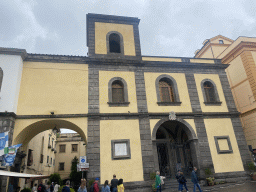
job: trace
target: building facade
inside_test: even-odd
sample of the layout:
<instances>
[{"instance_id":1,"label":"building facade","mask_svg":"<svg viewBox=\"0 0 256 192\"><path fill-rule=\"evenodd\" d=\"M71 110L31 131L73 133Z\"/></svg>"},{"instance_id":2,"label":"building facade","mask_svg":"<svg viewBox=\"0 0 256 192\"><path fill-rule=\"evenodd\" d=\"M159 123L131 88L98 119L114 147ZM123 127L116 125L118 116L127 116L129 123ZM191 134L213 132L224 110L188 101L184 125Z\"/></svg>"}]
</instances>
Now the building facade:
<instances>
[{"instance_id":1,"label":"building facade","mask_svg":"<svg viewBox=\"0 0 256 192\"><path fill-rule=\"evenodd\" d=\"M256 154L256 105L255 101L256 95L255 89L256 73L256 38L246 37L240 37L235 40L232 40L220 35L205 41L204 47L196 52L196 58L214 58L221 59L223 64L228 64L229 66L226 70L227 75L230 85L231 89L237 108L240 113L240 116L245 136L249 147L252 152L254 149Z\"/></svg>"},{"instance_id":2,"label":"building facade","mask_svg":"<svg viewBox=\"0 0 256 192\"><path fill-rule=\"evenodd\" d=\"M26 148L28 140L43 130L63 127L72 129L79 133L86 144L86 152L87 160L90 165L88 179L99 177L101 185L106 180L110 180L115 173L118 178L123 178L127 186L149 187L150 173L160 169L161 174L174 177L177 168L181 168L188 174L193 166L198 166L201 180L205 177L204 168L210 168L214 174L214 177L228 182L239 181L247 179L246 166L250 159L238 112L236 108L225 71L227 65L221 63L221 59L215 59L145 56L141 55L139 32L139 18L93 14L87 14L87 35L88 57L82 56L65 56L34 54L27 54L25 50L18 51L9 49L0 52L8 55L24 53L23 64L13 138L13 144L23 143Z\"/></svg>"},{"instance_id":3,"label":"building facade","mask_svg":"<svg viewBox=\"0 0 256 192\"><path fill-rule=\"evenodd\" d=\"M75 157L79 160L80 155L81 156L86 156L86 152L85 148L86 148L84 140L81 138L79 134L75 133L68 133L64 134L60 134L60 135L57 139L56 147L57 151L55 165L54 172L60 174L62 180L65 180L70 178L69 176L71 172L71 170L72 162Z\"/></svg>"}]
</instances>

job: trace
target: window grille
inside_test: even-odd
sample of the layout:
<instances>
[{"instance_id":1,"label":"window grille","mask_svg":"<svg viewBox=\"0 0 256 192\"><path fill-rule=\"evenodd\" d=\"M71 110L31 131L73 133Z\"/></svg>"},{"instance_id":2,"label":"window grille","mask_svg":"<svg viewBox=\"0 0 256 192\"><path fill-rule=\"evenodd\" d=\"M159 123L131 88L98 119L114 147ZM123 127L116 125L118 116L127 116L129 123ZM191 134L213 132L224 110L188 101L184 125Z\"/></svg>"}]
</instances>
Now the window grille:
<instances>
[{"instance_id":1,"label":"window grille","mask_svg":"<svg viewBox=\"0 0 256 192\"><path fill-rule=\"evenodd\" d=\"M72 144L72 152L77 152L78 150L78 144Z\"/></svg>"},{"instance_id":2,"label":"window grille","mask_svg":"<svg viewBox=\"0 0 256 192\"><path fill-rule=\"evenodd\" d=\"M65 151L66 145L59 145L59 152L61 153L65 153Z\"/></svg>"}]
</instances>

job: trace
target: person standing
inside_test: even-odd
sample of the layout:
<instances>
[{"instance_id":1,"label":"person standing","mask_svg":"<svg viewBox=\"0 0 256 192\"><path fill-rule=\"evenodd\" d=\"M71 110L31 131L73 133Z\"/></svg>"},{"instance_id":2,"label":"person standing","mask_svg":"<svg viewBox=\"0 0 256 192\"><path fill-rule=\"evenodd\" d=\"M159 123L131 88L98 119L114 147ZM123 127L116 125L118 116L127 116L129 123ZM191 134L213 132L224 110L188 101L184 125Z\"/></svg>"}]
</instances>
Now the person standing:
<instances>
[{"instance_id":1,"label":"person standing","mask_svg":"<svg viewBox=\"0 0 256 192\"><path fill-rule=\"evenodd\" d=\"M60 185L57 184L59 183L55 183L54 190L54 192L58 192Z\"/></svg>"},{"instance_id":2,"label":"person standing","mask_svg":"<svg viewBox=\"0 0 256 192\"><path fill-rule=\"evenodd\" d=\"M40 192L45 192L46 191L46 187L44 186L42 182L41 182L38 187L37 191Z\"/></svg>"},{"instance_id":3,"label":"person standing","mask_svg":"<svg viewBox=\"0 0 256 192\"><path fill-rule=\"evenodd\" d=\"M123 183L123 179L119 179L117 188L118 190L118 192L124 192L124 188L125 190Z\"/></svg>"},{"instance_id":4,"label":"person standing","mask_svg":"<svg viewBox=\"0 0 256 192\"><path fill-rule=\"evenodd\" d=\"M52 182L50 186L50 192L53 192L54 190L54 182Z\"/></svg>"},{"instance_id":5,"label":"person standing","mask_svg":"<svg viewBox=\"0 0 256 192\"><path fill-rule=\"evenodd\" d=\"M101 192L110 192L110 187L108 185L108 180L106 180L103 187L102 186Z\"/></svg>"},{"instance_id":6,"label":"person standing","mask_svg":"<svg viewBox=\"0 0 256 192\"><path fill-rule=\"evenodd\" d=\"M202 192L201 188L199 184L198 178L196 173L197 169L195 166L194 169L192 172L192 176L191 180L194 184L194 188L193 192L196 192L196 186L198 188L200 192Z\"/></svg>"},{"instance_id":7,"label":"person standing","mask_svg":"<svg viewBox=\"0 0 256 192\"><path fill-rule=\"evenodd\" d=\"M70 181L68 181L70 180L66 181L66 187L65 185L62 189L62 192L70 192Z\"/></svg>"},{"instance_id":8,"label":"person standing","mask_svg":"<svg viewBox=\"0 0 256 192\"><path fill-rule=\"evenodd\" d=\"M78 192L87 192L86 183L86 179L81 179L81 184L78 190Z\"/></svg>"},{"instance_id":9,"label":"person standing","mask_svg":"<svg viewBox=\"0 0 256 192\"><path fill-rule=\"evenodd\" d=\"M37 192L37 185L36 183L32 189L32 192Z\"/></svg>"},{"instance_id":10,"label":"person standing","mask_svg":"<svg viewBox=\"0 0 256 192\"><path fill-rule=\"evenodd\" d=\"M183 174L183 172L180 172L180 175L178 179L179 185L179 191L183 191L183 186L184 186L187 192L188 192L188 189L186 185L187 180L186 179Z\"/></svg>"},{"instance_id":11,"label":"person standing","mask_svg":"<svg viewBox=\"0 0 256 192\"><path fill-rule=\"evenodd\" d=\"M157 190L156 192L159 192L157 191L161 192L161 184L160 173L158 170L156 173L155 187Z\"/></svg>"},{"instance_id":12,"label":"person standing","mask_svg":"<svg viewBox=\"0 0 256 192\"><path fill-rule=\"evenodd\" d=\"M111 181L111 191L113 192L117 192L118 179L116 179L116 175L114 173L113 178Z\"/></svg>"},{"instance_id":13,"label":"person standing","mask_svg":"<svg viewBox=\"0 0 256 192\"><path fill-rule=\"evenodd\" d=\"M94 191L92 192L99 192L99 187L98 182L99 184L99 178L96 178L93 184L93 189Z\"/></svg>"}]
</instances>

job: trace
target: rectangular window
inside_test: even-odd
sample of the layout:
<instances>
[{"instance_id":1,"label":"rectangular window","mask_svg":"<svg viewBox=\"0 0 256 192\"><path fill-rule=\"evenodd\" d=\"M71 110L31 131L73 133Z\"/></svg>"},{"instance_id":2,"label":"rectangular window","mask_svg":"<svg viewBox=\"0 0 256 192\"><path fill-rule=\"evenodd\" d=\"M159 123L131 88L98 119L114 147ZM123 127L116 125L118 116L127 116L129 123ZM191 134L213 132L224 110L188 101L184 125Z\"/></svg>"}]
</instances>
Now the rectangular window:
<instances>
[{"instance_id":1,"label":"rectangular window","mask_svg":"<svg viewBox=\"0 0 256 192\"><path fill-rule=\"evenodd\" d=\"M72 144L72 152L77 152L78 150L78 144Z\"/></svg>"},{"instance_id":2,"label":"rectangular window","mask_svg":"<svg viewBox=\"0 0 256 192\"><path fill-rule=\"evenodd\" d=\"M55 158L53 161L53 166L55 166Z\"/></svg>"},{"instance_id":3,"label":"rectangular window","mask_svg":"<svg viewBox=\"0 0 256 192\"><path fill-rule=\"evenodd\" d=\"M44 156L45 155L41 154L40 159L40 163L43 163Z\"/></svg>"},{"instance_id":4,"label":"rectangular window","mask_svg":"<svg viewBox=\"0 0 256 192\"><path fill-rule=\"evenodd\" d=\"M121 103L124 102L123 88L112 88L112 102L116 103L120 103L119 102Z\"/></svg>"},{"instance_id":5,"label":"rectangular window","mask_svg":"<svg viewBox=\"0 0 256 192\"><path fill-rule=\"evenodd\" d=\"M32 166L33 162L33 156L32 151L34 150L29 149L28 153L27 166Z\"/></svg>"},{"instance_id":6,"label":"rectangular window","mask_svg":"<svg viewBox=\"0 0 256 192\"><path fill-rule=\"evenodd\" d=\"M61 153L65 153L66 145L59 145L59 152Z\"/></svg>"},{"instance_id":7,"label":"rectangular window","mask_svg":"<svg viewBox=\"0 0 256 192\"><path fill-rule=\"evenodd\" d=\"M51 165L52 163L52 157L50 163Z\"/></svg>"},{"instance_id":8,"label":"rectangular window","mask_svg":"<svg viewBox=\"0 0 256 192\"><path fill-rule=\"evenodd\" d=\"M64 163L59 163L59 171L63 171L64 169Z\"/></svg>"},{"instance_id":9,"label":"rectangular window","mask_svg":"<svg viewBox=\"0 0 256 192\"><path fill-rule=\"evenodd\" d=\"M49 156L47 156L47 165L49 162Z\"/></svg>"}]
</instances>

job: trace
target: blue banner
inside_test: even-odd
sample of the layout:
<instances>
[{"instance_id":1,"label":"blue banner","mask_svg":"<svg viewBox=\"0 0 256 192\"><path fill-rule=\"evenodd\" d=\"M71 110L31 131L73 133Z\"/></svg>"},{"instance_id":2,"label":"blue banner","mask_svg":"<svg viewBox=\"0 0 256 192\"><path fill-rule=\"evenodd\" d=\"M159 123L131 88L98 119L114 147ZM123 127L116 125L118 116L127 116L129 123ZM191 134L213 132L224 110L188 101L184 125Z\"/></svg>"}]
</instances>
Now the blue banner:
<instances>
[{"instance_id":1,"label":"blue banner","mask_svg":"<svg viewBox=\"0 0 256 192\"><path fill-rule=\"evenodd\" d=\"M0 156L4 155L6 151L8 148L8 133L10 132L2 132L4 133L0 133Z\"/></svg>"},{"instance_id":2,"label":"blue banner","mask_svg":"<svg viewBox=\"0 0 256 192\"><path fill-rule=\"evenodd\" d=\"M8 149L8 153L4 155L4 161L2 163L3 166L12 166L15 159L18 148L23 144L17 144L19 145L10 146Z\"/></svg>"}]
</instances>

